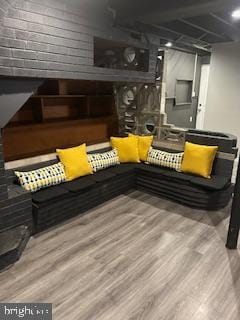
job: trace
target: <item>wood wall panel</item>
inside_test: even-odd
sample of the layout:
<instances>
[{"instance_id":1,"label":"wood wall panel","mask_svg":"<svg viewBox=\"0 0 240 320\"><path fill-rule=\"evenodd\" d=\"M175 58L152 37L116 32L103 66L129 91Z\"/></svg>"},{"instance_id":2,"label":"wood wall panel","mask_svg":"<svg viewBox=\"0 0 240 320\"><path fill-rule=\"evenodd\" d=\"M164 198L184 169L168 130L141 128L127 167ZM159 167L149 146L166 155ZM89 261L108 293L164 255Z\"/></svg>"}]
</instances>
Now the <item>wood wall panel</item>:
<instances>
[{"instance_id":1,"label":"wood wall panel","mask_svg":"<svg viewBox=\"0 0 240 320\"><path fill-rule=\"evenodd\" d=\"M78 145L82 143L93 144L107 141L111 135L118 134L118 119L113 91L113 83L90 81L49 80L45 82L38 90L14 116L3 130L3 141L5 160L7 161L16 160L48 153L55 152L56 148L64 148Z\"/></svg>"},{"instance_id":2,"label":"wood wall panel","mask_svg":"<svg viewBox=\"0 0 240 320\"><path fill-rule=\"evenodd\" d=\"M116 116L112 116L108 118L102 118L87 120L66 121L54 123L47 123L5 128L3 131L3 144L5 160L8 161L54 152L56 148L64 148L78 145L82 143L92 144L107 141L111 135L116 135L118 132L118 121Z\"/></svg>"}]
</instances>

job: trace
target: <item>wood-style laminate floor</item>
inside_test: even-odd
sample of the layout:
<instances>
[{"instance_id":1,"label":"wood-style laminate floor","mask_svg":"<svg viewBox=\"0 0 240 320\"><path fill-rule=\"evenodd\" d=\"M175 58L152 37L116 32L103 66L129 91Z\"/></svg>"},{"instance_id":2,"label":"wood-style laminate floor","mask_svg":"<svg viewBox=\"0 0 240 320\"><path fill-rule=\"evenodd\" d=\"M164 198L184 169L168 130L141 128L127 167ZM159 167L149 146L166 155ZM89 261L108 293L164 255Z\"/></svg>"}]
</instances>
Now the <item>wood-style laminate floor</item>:
<instances>
[{"instance_id":1,"label":"wood-style laminate floor","mask_svg":"<svg viewBox=\"0 0 240 320\"><path fill-rule=\"evenodd\" d=\"M9 302L53 302L54 320L175 320L240 320L240 251L226 251L225 246L229 208L215 212L198 211L149 195L136 191L127 195L123 195L90 211L86 215L78 217L43 234L31 239L20 261L12 268L0 274L0 301Z\"/></svg>"}]
</instances>

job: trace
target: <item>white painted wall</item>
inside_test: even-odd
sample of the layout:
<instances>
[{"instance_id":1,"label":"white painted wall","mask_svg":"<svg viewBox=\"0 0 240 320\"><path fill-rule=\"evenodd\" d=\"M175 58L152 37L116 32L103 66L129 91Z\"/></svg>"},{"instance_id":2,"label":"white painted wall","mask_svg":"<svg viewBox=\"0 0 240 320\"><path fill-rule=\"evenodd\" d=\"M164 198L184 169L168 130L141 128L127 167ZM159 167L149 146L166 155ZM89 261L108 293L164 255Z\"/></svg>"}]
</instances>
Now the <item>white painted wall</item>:
<instances>
[{"instance_id":1,"label":"white painted wall","mask_svg":"<svg viewBox=\"0 0 240 320\"><path fill-rule=\"evenodd\" d=\"M209 84L204 125L204 129L217 131L231 133L238 137L238 144L240 147L240 42L238 43L218 44L213 47L213 54L211 60L210 71Z\"/></svg>"}]
</instances>

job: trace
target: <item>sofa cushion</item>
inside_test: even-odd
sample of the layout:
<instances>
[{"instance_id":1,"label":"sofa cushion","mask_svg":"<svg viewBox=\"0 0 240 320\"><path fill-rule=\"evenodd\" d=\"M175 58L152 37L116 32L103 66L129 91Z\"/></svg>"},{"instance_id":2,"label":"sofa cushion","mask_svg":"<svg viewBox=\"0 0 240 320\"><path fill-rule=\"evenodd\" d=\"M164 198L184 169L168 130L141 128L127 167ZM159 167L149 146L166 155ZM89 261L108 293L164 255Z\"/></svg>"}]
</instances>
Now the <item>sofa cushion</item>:
<instances>
[{"instance_id":1,"label":"sofa cushion","mask_svg":"<svg viewBox=\"0 0 240 320\"><path fill-rule=\"evenodd\" d=\"M136 168L139 170L147 172L153 174L159 174L163 175L166 170L166 169L161 167L155 166L149 164L141 163L142 164L138 164L137 163Z\"/></svg>"},{"instance_id":2,"label":"sofa cushion","mask_svg":"<svg viewBox=\"0 0 240 320\"><path fill-rule=\"evenodd\" d=\"M164 176L170 179L175 179L187 182L191 182L189 181L191 180L193 176L191 175L179 172L167 169L165 169L163 173Z\"/></svg>"},{"instance_id":3,"label":"sofa cushion","mask_svg":"<svg viewBox=\"0 0 240 320\"><path fill-rule=\"evenodd\" d=\"M82 177L72 181L67 182L63 184L62 183L62 187L69 191L69 192L73 192L76 193L86 191L84 190L88 189L96 183L92 178L93 177Z\"/></svg>"},{"instance_id":4,"label":"sofa cushion","mask_svg":"<svg viewBox=\"0 0 240 320\"><path fill-rule=\"evenodd\" d=\"M53 186L48 188L40 190L32 194L32 198L34 202L38 203L42 203L47 201L54 200L57 198L64 196L68 194L68 191L60 186Z\"/></svg>"},{"instance_id":5,"label":"sofa cushion","mask_svg":"<svg viewBox=\"0 0 240 320\"><path fill-rule=\"evenodd\" d=\"M110 169L106 169L101 171L99 171L95 173L90 177L96 182L103 182L110 179L115 177L117 175L112 172L111 167Z\"/></svg>"},{"instance_id":6,"label":"sofa cushion","mask_svg":"<svg viewBox=\"0 0 240 320\"><path fill-rule=\"evenodd\" d=\"M225 186L229 184L230 181L228 177L218 176L212 176L211 179L209 179L198 177L192 176L191 181L190 179L191 184L193 184L207 189L216 190L222 190Z\"/></svg>"},{"instance_id":7,"label":"sofa cushion","mask_svg":"<svg viewBox=\"0 0 240 320\"><path fill-rule=\"evenodd\" d=\"M121 174L134 172L134 171L136 167L136 165L134 164L128 163L130 164L121 164L116 166L112 168L111 167L111 172L117 175L120 175Z\"/></svg>"}]
</instances>

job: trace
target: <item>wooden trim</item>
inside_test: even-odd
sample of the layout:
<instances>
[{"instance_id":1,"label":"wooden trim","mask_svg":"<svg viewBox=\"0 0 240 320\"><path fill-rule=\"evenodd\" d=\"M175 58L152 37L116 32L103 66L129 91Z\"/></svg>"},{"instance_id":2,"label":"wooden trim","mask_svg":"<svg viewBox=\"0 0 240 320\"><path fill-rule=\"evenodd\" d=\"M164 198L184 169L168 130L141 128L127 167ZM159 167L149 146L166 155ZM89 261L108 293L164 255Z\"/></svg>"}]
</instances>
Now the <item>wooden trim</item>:
<instances>
[{"instance_id":1,"label":"wooden trim","mask_svg":"<svg viewBox=\"0 0 240 320\"><path fill-rule=\"evenodd\" d=\"M9 170L18 168L31 165L49 161L56 159L56 153L54 152L55 153L46 154L33 157L27 158L22 159L13 161L5 162L5 170ZM110 143L108 139L106 142L102 142L97 144L91 144L87 146L87 152L94 151L98 152L99 150L110 147Z\"/></svg>"}]
</instances>

